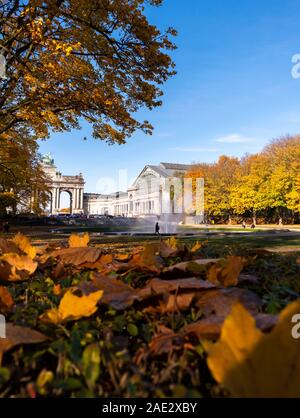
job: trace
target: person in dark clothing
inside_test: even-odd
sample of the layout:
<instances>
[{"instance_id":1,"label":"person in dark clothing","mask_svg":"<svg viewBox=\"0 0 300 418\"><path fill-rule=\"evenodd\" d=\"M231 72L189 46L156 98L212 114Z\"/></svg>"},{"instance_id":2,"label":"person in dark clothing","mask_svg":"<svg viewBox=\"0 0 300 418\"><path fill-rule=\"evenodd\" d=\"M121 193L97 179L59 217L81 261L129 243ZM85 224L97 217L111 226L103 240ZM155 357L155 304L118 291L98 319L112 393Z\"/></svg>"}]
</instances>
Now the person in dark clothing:
<instances>
[{"instance_id":1,"label":"person in dark clothing","mask_svg":"<svg viewBox=\"0 0 300 418\"><path fill-rule=\"evenodd\" d=\"M8 234L10 227L8 222L5 222L3 226L3 230L6 234L7 232Z\"/></svg>"},{"instance_id":2,"label":"person in dark clothing","mask_svg":"<svg viewBox=\"0 0 300 418\"><path fill-rule=\"evenodd\" d=\"M155 234L158 235L159 235L160 227L158 222L156 222L155 229Z\"/></svg>"}]
</instances>

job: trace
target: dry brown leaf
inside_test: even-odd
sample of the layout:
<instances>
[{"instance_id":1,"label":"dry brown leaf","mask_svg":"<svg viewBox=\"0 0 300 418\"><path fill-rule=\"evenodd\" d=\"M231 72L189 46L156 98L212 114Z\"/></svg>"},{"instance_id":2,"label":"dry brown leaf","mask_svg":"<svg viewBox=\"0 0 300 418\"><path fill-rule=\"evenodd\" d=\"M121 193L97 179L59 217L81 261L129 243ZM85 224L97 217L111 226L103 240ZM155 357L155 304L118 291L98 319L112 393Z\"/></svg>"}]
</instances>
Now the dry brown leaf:
<instances>
[{"instance_id":1,"label":"dry brown leaf","mask_svg":"<svg viewBox=\"0 0 300 418\"><path fill-rule=\"evenodd\" d=\"M77 248L65 248L53 251L49 256L60 259L63 263L72 265L79 266L85 263L94 263L98 260L101 255L101 249L92 247L81 247Z\"/></svg>"},{"instance_id":2,"label":"dry brown leaf","mask_svg":"<svg viewBox=\"0 0 300 418\"><path fill-rule=\"evenodd\" d=\"M0 313L5 313L10 310L13 307L14 303L13 299L10 293L6 287L2 286L0 286Z\"/></svg>"},{"instance_id":3,"label":"dry brown leaf","mask_svg":"<svg viewBox=\"0 0 300 418\"><path fill-rule=\"evenodd\" d=\"M151 243L146 245L144 249L141 252L134 254L132 258L128 264L129 267L133 267L137 268L141 270L148 270L157 273L159 273L165 265L164 261L159 255L159 244L155 243Z\"/></svg>"},{"instance_id":4,"label":"dry brown leaf","mask_svg":"<svg viewBox=\"0 0 300 418\"><path fill-rule=\"evenodd\" d=\"M300 301L295 301L287 306L280 314L276 325L270 333L264 334L256 327L255 320L247 310L240 304L234 306L231 313L226 319L222 328L220 340L215 344L205 344L208 355L208 365L216 381L224 386L233 396L252 397L300 397L300 391L299 379L300 373L300 345L298 339L293 338L292 333L293 323L292 318L300 313Z\"/></svg>"},{"instance_id":5,"label":"dry brown leaf","mask_svg":"<svg viewBox=\"0 0 300 418\"><path fill-rule=\"evenodd\" d=\"M205 291L198 292L195 298L196 299L195 306L197 306L206 317L213 315L216 315L222 317L226 317L230 313L233 306L238 302L239 302L254 314L257 314L260 310L262 306L262 302L260 298L253 292L246 289L234 288L222 289L218 288Z\"/></svg>"},{"instance_id":6,"label":"dry brown leaf","mask_svg":"<svg viewBox=\"0 0 300 418\"><path fill-rule=\"evenodd\" d=\"M160 300L157 306L150 306L146 307L143 311L149 313L157 313L164 314L185 311L189 309L194 297L195 293L193 291L192 293L188 292L188 293L173 294L167 295Z\"/></svg>"},{"instance_id":7,"label":"dry brown leaf","mask_svg":"<svg viewBox=\"0 0 300 418\"><path fill-rule=\"evenodd\" d=\"M18 326L11 323L6 323L6 338L0 338L0 365L1 363L3 354L18 345L25 344L34 344L44 342L49 338L39 332L29 328L25 327Z\"/></svg>"},{"instance_id":8,"label":"dry brown leaf","mask_svg":"<svg viewBox=\"0 0 300 418\"><path fill-rule=\"evenodd\" d=\"M186 261L175 264L165 269L164 268L163 274L166 275L172 275L173 278L175 274L180 276L187 275L199 275L205 273L210 266L218 262L221 259L195 259L197 260Z\"/></svg>"},{"instance_id":9,"label":"dry brown leaf","mask_svg":"<svg viewBox=\"0 0 300 418\"><path fill-rule=\"evenodd\" d=\"M200 340L217 340L220 336L222 327L226 318L222 316L212 315L207 317L183 327L178 334L184 337L192 335L196 337ZM256 322L256 326L263 332L268 332L276 325L277 321L277 316L266 314L258 314L254 316Z\"/></svg>"},{"instance_id":10,"label":"dry brown leaf","mask_svg":"<svg viewBox=\"0 0 300 418\"><path fill-rule=\"evenodd\" d=\"M69 238L68 243L69 243L69 247L76 247L74 248L81 247L87 247L89 243L90 239L88 231L83 234L80 234L72 233Z\"/></svg>"},{"instance_id":11,"label":"dry brown leaf","mask_svg":"<svg viewBox=\"0 0 300 418\"><path fill-rule=\"evenodd\" d=\"M20 233L17 233L12 240L13 243L17 245L17 246L22 252L26 254L32 259L34 259L36 255L36 248L31 245L29 240L28 237L27 237Z\"/></svg>"},{"instance_id":12,"label":"dry brown leaf","mask_svg":"<svg viewBox=\"0 0 300 418\"><path fill-rule=\"evenodd\" d=\"M215 286L210 282L195 278L169 280L155 279L150 280L145 287L137 290L139 297L143 298L149 297L153 295L161 295L165 293L176 292L183 290L196 290L213 289Z\"/></svg>"},{"instance_id":13,"label":"dry brown leaf","mask_svg":"<svg viewBox=\"0 0 300 418\"><path fill-rule=\"evenodd\" d=\"M207 279L213 283L218 283L225 287L236 286L238 283L238 279L241 272L244 266L246 261L244 257L234 256L230 256L225 260L217 263L210 267L207 273Z\"/></svg>"},{"instance_id":14,"label":"dry brown leaf","mask_svg":"<svg viewBox=\"0 0 300 418\"><path fill-rule=\"evenodd\" d=\"M170 329L163 325L157 325L157 332L149 343L149 348L152 354L158 356L164 354L171 354L175 350L182 348L182 343L181 338Z\"/></svg>"},{"instance_id":15,"label":"dry brown leaf","mask_svg":"<svg viewBox=\"0 0 300 418\"><path fill-rule=\"evenodd\" d=\"M5 239L0 237L0 254L11 253L16 253L20 255L22 254L22 253L18 246L14 243Z\"/></svg>"},{"instance_id":16,"label":"dry brown leaf","mask_svg":"<svg viewBox=\"0 0 300 418\"><path fill-rule=\"evenodd\" d=\"M141 299L138 295L137 291L130 286L126 284L119 280L112 278L104 276L98 273L92 273L91 278L92 278L92 282L95 287L95 289L99 289L103 290L102 302L109 305L117 310L122 310L132 305L135 300ZM84 287L80 287L84 293Z\"/></svg>"},{"instance_id":17,"label":"dry brown leaf","mask_svg":"<svg viewBox=\"0 0 300 418\"><path fill-rule=\"evenodd\" d=\"M15 253L6 253L0 257L0 279L8 281L18 281L27 280L30 275L34 273L36 269L38 264L32 260L29 256L25 255L19 255Z\"/></svg>"}]
</instances>

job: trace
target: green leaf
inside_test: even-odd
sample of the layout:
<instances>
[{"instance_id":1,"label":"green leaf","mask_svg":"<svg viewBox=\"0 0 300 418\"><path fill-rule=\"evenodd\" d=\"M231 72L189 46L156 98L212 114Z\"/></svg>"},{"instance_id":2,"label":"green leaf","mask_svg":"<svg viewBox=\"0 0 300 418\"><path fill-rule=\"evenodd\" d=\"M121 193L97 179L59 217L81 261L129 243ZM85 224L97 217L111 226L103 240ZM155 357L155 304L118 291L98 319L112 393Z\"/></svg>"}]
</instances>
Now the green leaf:
<instances>
[{"instance_id":1,"label":"green leaf","mask_svg":"<svg viewBox=\"0 0 300 418\"><path fill-rule=\"evenodd\" d=\"M127 330L130 335L135 337L136 336L138 335L138 330L137 326L131 323L130 322L127 326Z\"/></svg>"},{"instance_id":2,"label":"green leaf","mask_svg":"<svg viewBox=\"0 0 300 418\"><path fill-rule=\"evenodd\" d=\"M90 389L94 387L100 373L100 362L101 358L100 353L100 348L98 344L94 343L86 347L83 353L82 358L82 372L85 378L87 384Z\"/></svg>"}]
</instances>

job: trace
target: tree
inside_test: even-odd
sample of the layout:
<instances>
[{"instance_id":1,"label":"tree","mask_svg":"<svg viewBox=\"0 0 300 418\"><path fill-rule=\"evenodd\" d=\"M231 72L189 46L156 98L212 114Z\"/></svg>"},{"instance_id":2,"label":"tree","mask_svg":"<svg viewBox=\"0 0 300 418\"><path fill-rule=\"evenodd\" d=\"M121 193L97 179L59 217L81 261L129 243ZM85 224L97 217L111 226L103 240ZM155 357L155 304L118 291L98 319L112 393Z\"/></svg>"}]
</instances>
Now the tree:
<instances>
[{"instance_id":1,"label":"tree","mask_svg":"<svg viewBox=\"0 0 300 418\"><path fill-rule=\"evenodd\" d=\"M47 138L50 130L61 131L79 127L81 117L92 124L94 137L113 143L124 143L126 138L138 129L151 134L152 128L148 121L140 122L136 119L136 113L143 105L150 109L160 105L162 93L160 86L174 73L174 64L166 51L176 48L169 38L177 33L170 27L165 34L149 23L144 13L145 5L159 6L163 0L3 0L0 5L0 48L6 59L7 65L6 72L7 78L0 80L0 140L12 140L20 135L20 129L29 128L32 138Z\"/></svg>"},{"instance_id":2,"label":"tree","mask_svg":"<svg viewBox=\"0 0 300 418\"><path fill-rule=\"evenodd\" d=\"M37 152L37 144L33 139L27 138L25 130L21 139L8 140L1 144L0 151L0 215L7 214L7 209L10 208L15 213L19 211L31 212L39 214L43 211L49 199L47 183L47 179L44 173L40 162L40 158Z\"/></svg>"}]
</instances>

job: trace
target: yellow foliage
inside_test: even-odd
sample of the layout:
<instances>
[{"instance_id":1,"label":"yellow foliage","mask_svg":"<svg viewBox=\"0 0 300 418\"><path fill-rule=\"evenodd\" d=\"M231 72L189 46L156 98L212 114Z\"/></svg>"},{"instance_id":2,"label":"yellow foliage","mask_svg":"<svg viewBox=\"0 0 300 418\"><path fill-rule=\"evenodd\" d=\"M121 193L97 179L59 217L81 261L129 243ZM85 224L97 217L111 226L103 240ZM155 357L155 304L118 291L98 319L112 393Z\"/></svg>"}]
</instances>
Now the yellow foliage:
<instances>
[{"instance_id":1,"label":"yellow foliage","mask_svg":"<svg viewBox=\"0 0 300 418\"><path fill-rule=\"evenodd\" d=\"M69 240L69 247L84 247L88 246L89 240L90 240L89 233L87 232L82 235L74 233L70 235Z\"/></svg>"},{"instance_id":2,"label":"yellow foliage","mask_svg":"<svg viewBox=\"0 0 300 418\"><path fill-rule=\"evenodd\" d=\"M269 334L264 334L256 327L255 320L245 308L239 304L235 305L231 313L225 321L222 330L220 340L215 344L206 343L205 347L208 352L208 365L216 381L224 386L232 396L241 397L300 397L300 391L299 379L300 373L300 347L299 340L292 338L292 317L300 312L300 300L288 305L281 313L277 324Z\"/></svg>"},{"instance_id":3,"label":"yellow foliage","mask_svg":"<svg viewBox=\"0 0 300 418\"><path fill-rule=\"evenodd\" d=\"M61 300L58 308L54 308L47 311L41 316L41 319L46 322L51 322L57 324L68 321L77 320L83 317L88 317L95 313L97 309L97 304L103 295L103 291L101 290L91 293L86 296L77 296L73 293L77 288L70 288L65 294Z\"/></svg>"},{"instance_id":4,"label":"yellow foliage","mask_svg":"<svg viewBox=\"0 0 300 418\"><path fill-rule=\"evenodd\" d=\"M236 286L238 283L239 274L240 274L246 261L245 258L237 256L230 256L225 260L223 260L217 263L210 267L207 274L207 279L213 283L218 283L226 287L232 286Z\"/></svg>"},{"instance_id":5,"label":"yellow foliage","mask_svg":"<svg viewBox=\"0 0 300 418\"><path fill-rule=\"evenodd\" d=\"M31 245L29 240L27 237L20 233L18 233L12 240L20 249L32 259L35 258L36 254L36 248Z\"/></svg>"},{"instance_id":6,"label":"yellow foliage","mask_svg":"<svg viewBox=\"0 0 300 418\"><path fill-rule=\"evenodd\" d=\"M13 281L17 281L27 279L30 275L34 273L37 267L37 263L32 260L29 256L25 255L19 255L15 253L6 253L0 257L0 278L4 280Z\"/></svg>"}]
</instances>

